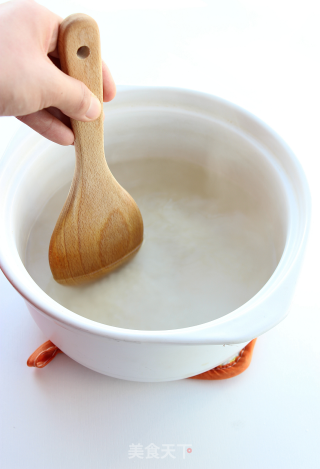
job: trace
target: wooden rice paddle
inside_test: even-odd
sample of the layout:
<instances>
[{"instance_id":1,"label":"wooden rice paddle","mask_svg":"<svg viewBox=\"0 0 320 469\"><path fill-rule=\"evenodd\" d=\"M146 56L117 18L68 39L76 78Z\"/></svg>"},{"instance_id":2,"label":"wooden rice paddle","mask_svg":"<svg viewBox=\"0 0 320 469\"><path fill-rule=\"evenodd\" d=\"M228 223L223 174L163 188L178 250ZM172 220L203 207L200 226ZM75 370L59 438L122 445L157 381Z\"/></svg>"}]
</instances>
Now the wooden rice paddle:
<instances>
[{"instance_id":1,"label":"wooden rice paddle","mask_svg":"<svg viewBox=\"0 0 320 469\"><path fill-rule=\"evenodd\" d=\"M108 273L132 257L139 249L143 240L143 221L137 205L128 193L120 186L111 173L105 161L103 131L103 114L94 122L82 122L70 119L75 136L76 166L71 188L52 235L49 248L49 262L54 279L61 284L75 285L96 279ZM59 53L63 72L85 83L103 104L102 68L99 30L95 21L89 16L82 14L74 14L65 19L60 27L59 38Z\"/></svg>"}]
</instances>

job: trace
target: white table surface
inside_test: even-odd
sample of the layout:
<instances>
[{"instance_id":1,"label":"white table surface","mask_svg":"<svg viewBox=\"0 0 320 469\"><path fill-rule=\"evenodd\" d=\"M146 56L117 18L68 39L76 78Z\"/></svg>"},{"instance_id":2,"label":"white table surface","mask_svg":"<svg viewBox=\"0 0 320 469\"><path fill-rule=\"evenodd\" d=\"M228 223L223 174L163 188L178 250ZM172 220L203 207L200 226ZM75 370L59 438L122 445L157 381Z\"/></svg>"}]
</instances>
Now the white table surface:
<instances>
[{"instance_id":1,"label":"white table surface","mask_svg":"<svg viewBox=\"0 0 320 469\"><path fill-rule=\"evenodd\" d=\"M258 339L251 366L245 373L233 379L217 382L189 380L156 384L126 382L101 375L85 368L63 355L59 355L48 367L41 370L26 367L26 359L46 338L32 320L23 301L0 272L1 345L1 443L0 464L2 469L78 469L174 468L319 469L320 373L319 327L320 323L319 274L320 246L320 129L319 110L320 106L319 23L317 1L247 0L210 1L206 0L81 0L42 0L42 4L64 17L73 12L83 11L96 18L101 28L103 55L111 70L117 84L178 86L209 92L234 102L262 118L284 138L300 159L309 180L313 201L313 223L306 258L289 317L278 326ZM176 458L146 459L146 449L142 459L128 457L129 445L139 443L145 447L153 443L162 450L167 443L174 446ZM13 118L0 118L0 151L1 155L20 124ZM179 444L193 448L184 458Z\"/></svg>"}]
</instances>

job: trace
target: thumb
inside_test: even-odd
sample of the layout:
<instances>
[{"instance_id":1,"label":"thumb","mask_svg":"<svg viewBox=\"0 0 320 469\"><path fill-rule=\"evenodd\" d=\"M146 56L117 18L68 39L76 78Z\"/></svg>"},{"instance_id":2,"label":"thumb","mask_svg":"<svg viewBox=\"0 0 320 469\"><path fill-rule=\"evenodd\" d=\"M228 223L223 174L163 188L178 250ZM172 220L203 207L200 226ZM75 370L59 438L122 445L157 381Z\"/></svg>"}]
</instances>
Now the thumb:
<instances>
[{"instance_id":1,"label":"thumb","mask_svg":"<svg viewBox=\"0 0 320 469\"><path fill-rule=\"evenodd\" d=\"M78 80L67 75L55 66L50 64L45 74L45 85L43 109L52 106L58 108L66 115L76 120L85 121L91 121L97 119L101 113L101 105L98 99L89 89L85 84Z\"/></svg>"}]
</instances>

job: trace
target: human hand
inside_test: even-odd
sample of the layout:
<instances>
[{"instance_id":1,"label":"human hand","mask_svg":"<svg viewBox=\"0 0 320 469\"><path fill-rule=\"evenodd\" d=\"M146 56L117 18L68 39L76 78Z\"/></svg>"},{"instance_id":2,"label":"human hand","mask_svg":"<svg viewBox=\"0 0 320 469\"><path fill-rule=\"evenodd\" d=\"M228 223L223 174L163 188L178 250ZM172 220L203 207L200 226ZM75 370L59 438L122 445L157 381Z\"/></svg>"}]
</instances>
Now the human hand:
<instances>
[{"instance_id":1,"label":"human hand","mask_svg":"<svg viewBox=\"0 0 320 469\"><path fill-rule=\"evenodd\" d=\"M61 72L57 45L59 26L63 19L32 0L14 0L0 5L0 54L1 60L0 83L0 116L15 116L20 120L48 139L63 145L71 145L74 141L74 136L70 124L70 117L82 121L93 121L101 114L101 106L99 101L83 83ZM104 61L102 65L103 81L103 98L105 102L112 100L117 92L112 76Z\"/></svg>"}]
</instances>

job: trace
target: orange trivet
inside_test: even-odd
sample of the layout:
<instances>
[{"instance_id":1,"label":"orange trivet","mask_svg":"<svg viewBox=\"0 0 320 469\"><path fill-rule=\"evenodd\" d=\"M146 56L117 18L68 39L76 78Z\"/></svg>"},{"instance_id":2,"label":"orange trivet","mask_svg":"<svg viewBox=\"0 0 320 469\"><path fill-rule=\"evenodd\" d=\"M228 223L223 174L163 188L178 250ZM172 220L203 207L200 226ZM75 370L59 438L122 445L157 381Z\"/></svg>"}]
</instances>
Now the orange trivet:
<instances>
[{"instance_id":1,"label":"orange trivet","mask_svg":"<svg viewBox=\"0 0 320 469\"><path fill-rule=\"evenodd\" d=\"M239 352L238 356L232 359L228 364L220 365L208 371L192 377L189 379L216 380L220 380L234 377L240 374L248 368L250 364L254 347L257 339L254 339L245 347ZM43 368L54 359L57 354L63 352L49 340L48 340L37 349L28 359L27 364L30 367Z\"/></svg>"}]
</instances>

